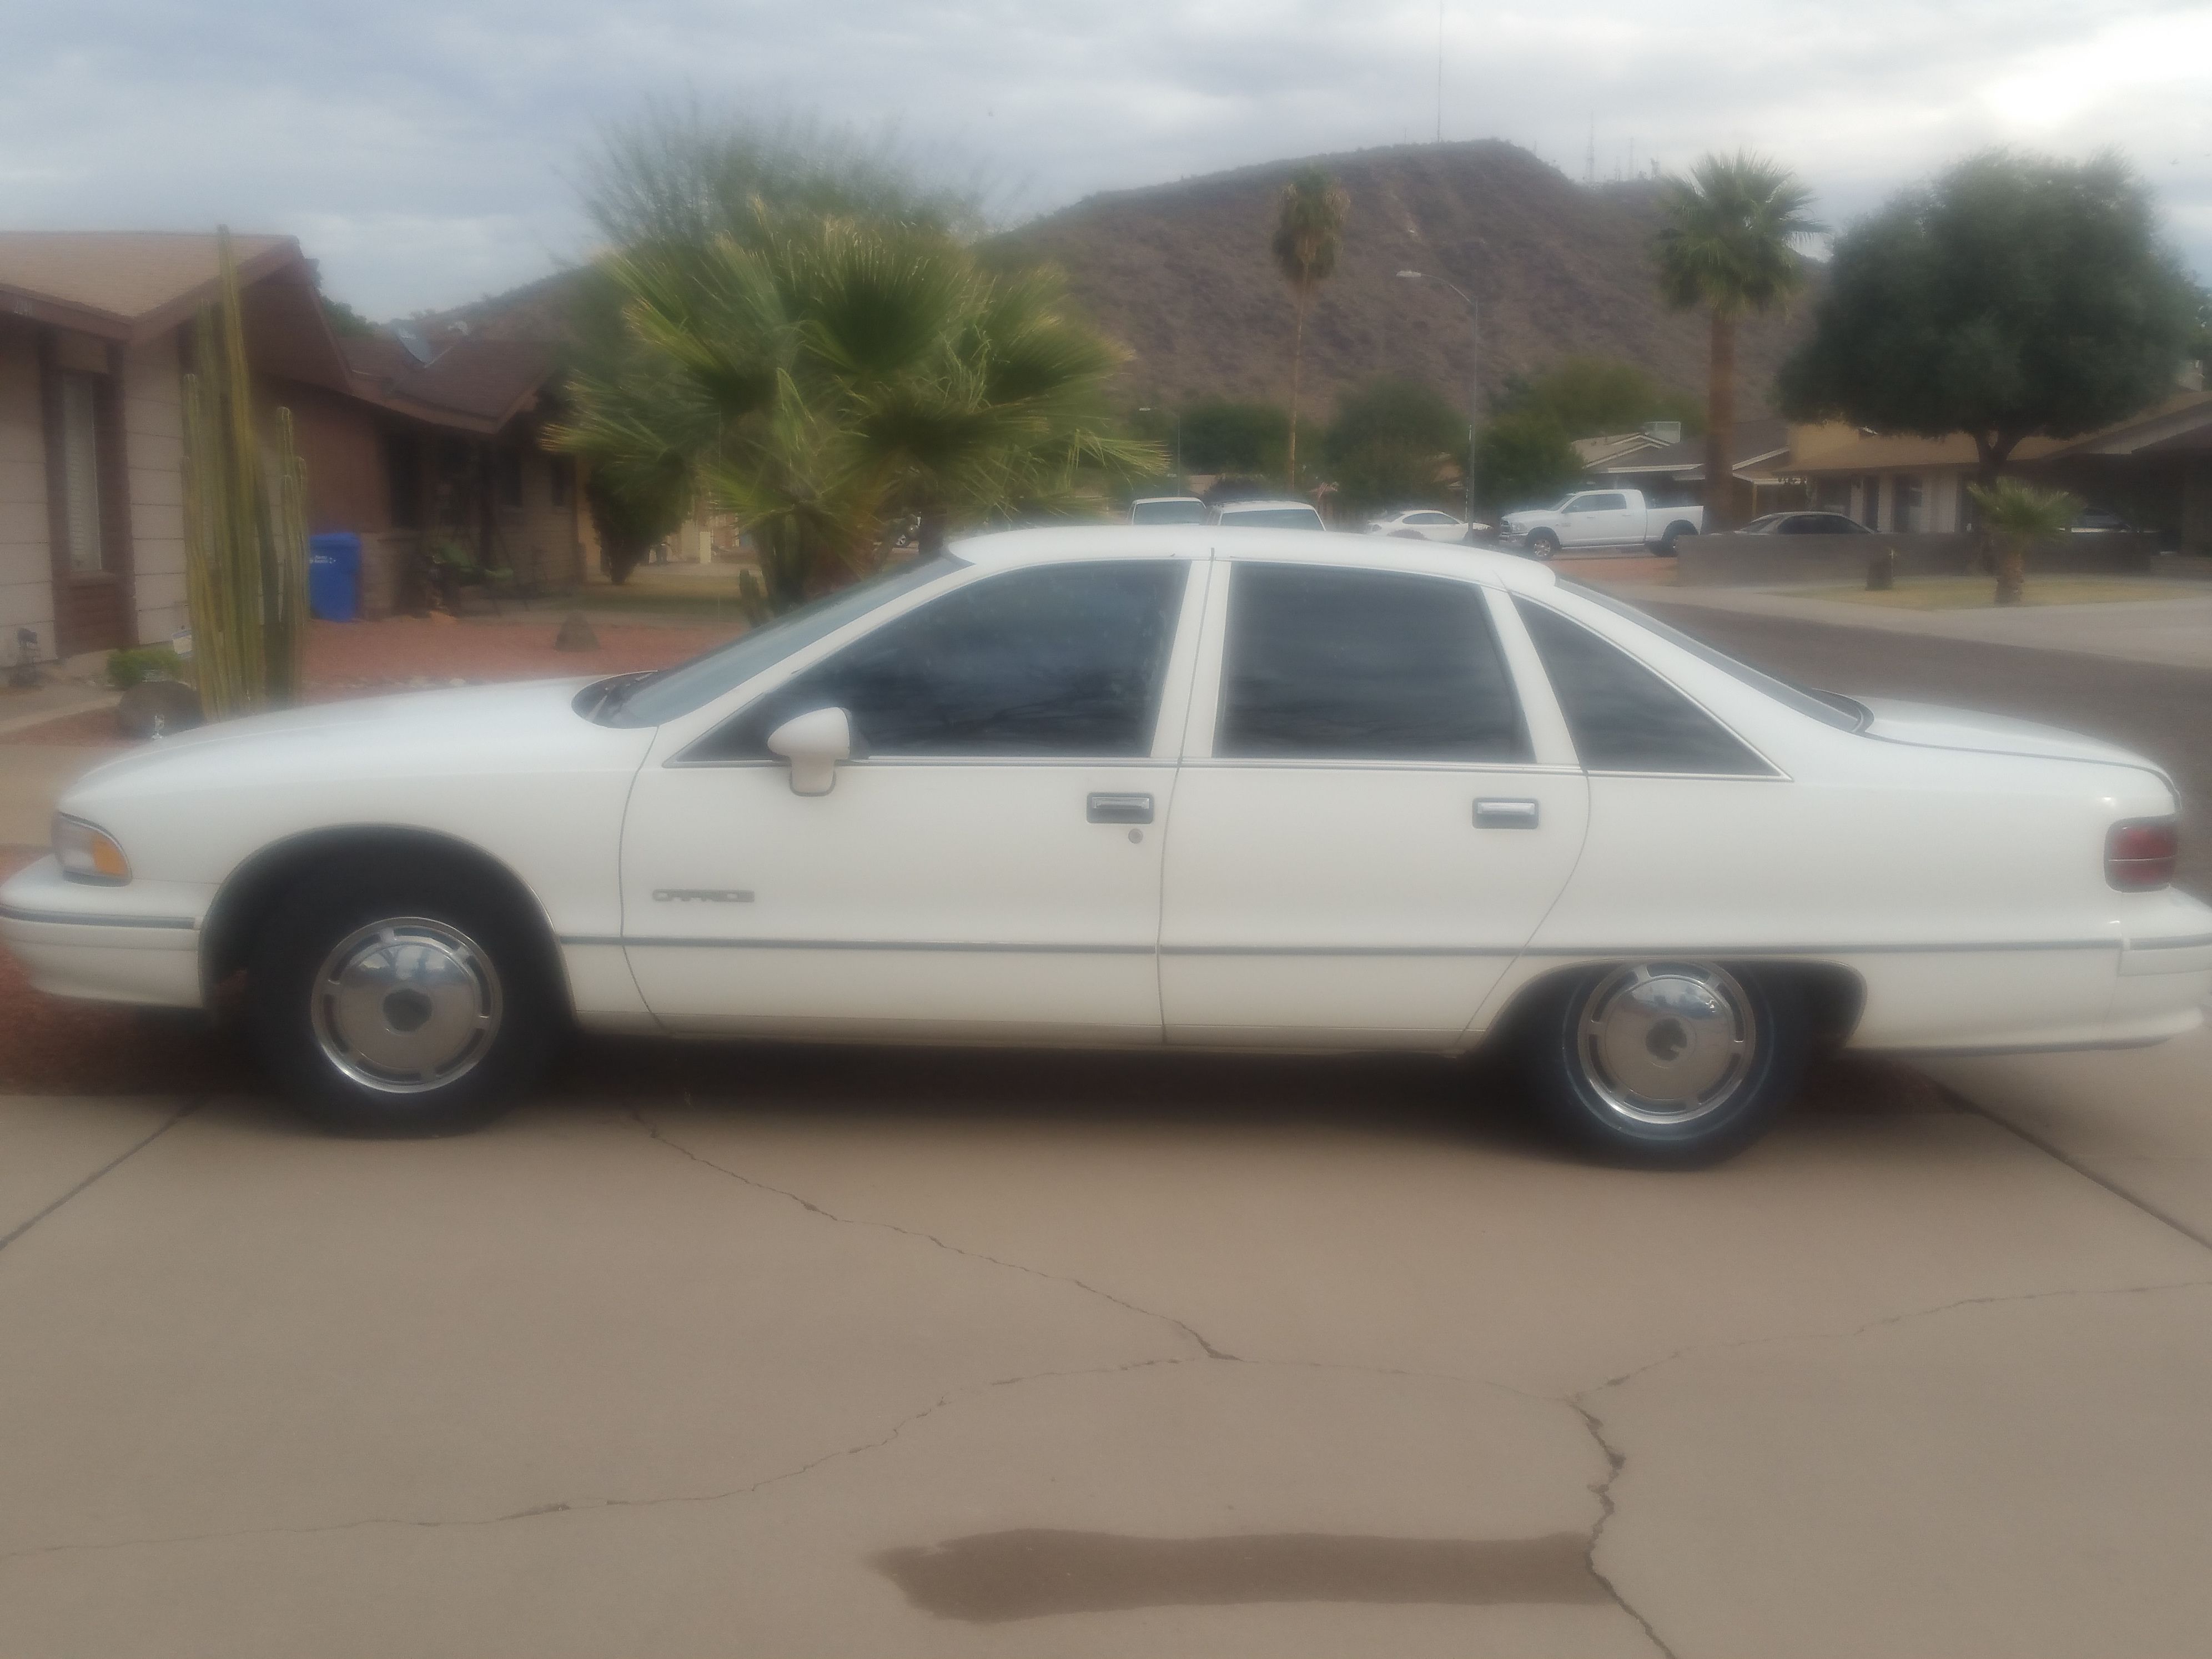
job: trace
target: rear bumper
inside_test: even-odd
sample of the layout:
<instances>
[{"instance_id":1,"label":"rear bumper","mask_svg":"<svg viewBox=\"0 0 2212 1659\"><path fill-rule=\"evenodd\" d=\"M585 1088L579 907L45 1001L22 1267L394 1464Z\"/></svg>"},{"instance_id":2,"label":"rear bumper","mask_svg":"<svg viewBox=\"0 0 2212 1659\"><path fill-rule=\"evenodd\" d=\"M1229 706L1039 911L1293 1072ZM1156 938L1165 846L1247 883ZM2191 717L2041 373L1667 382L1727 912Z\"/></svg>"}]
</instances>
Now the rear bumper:
<instances>
[{"instance_id":1,"label":"rear bumper","mask_svg":"<svg viewBox=\"0 0 2212 1659\"><path fill-rule=\"evenodd\" d=\"M67 881L52 857L28 866L0 887L0 941L23 963L35 988L59 996L137 1005L194 1008L204 1006L199 957L200 926L206 900L198 890L172 884L140 884L110 888Z\"/></svg>"}]
</instances>

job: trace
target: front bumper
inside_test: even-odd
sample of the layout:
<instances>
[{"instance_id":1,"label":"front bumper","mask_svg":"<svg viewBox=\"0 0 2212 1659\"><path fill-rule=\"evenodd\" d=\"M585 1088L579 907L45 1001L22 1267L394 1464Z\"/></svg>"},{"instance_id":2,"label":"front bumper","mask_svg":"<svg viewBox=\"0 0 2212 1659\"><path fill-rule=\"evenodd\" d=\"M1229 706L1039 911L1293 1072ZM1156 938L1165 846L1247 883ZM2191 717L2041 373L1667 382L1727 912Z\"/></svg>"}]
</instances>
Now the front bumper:
<instances>
[{"instance_id":1,"label":"front bumper","mask_svg":"<svg viewBox=\"0 0 2212 1659\"><path fill-rule=\"evenodd\" d=\"M204 1006L199 951L202 921L211 894L182 884L134 882L116 887L69 881L51 856L21 870L0 888L0 941L23 963L35 988L67 998L192 1009Z\"/></svg>"}]
</instances>

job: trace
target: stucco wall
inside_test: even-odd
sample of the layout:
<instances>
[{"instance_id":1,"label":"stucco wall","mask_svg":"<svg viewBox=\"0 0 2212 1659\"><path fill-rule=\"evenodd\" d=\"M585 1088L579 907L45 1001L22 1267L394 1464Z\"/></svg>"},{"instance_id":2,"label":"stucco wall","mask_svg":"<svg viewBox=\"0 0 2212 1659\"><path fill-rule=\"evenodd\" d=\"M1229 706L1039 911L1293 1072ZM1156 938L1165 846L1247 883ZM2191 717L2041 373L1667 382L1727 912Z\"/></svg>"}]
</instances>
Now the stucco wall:
<instances>
[{"instance_id":1,"label":"stucco wall","mask_svg":"<svg viewBox=\"0 0 2212 1659\"><path fill-rule=\"evenodd\" d=\"M130 501L136 637L141 642L165 641L187 623L182 471L183 455L179 335L173 331L130 349L124 360L122 409Z\"/></svg>"},{"instance_id":2,"label":"stucco wall","mask_svg":"<svg viewBox=\"0 0 2212 1659\"><path fill-rule=\"evenodd\" d=\"M30 329L0 320L0 663L15 661L15 629L28 625L39 632L38 656L50 659L54 653L53 612L44 430L35 337Z\"/></svg>"}]
</instances>

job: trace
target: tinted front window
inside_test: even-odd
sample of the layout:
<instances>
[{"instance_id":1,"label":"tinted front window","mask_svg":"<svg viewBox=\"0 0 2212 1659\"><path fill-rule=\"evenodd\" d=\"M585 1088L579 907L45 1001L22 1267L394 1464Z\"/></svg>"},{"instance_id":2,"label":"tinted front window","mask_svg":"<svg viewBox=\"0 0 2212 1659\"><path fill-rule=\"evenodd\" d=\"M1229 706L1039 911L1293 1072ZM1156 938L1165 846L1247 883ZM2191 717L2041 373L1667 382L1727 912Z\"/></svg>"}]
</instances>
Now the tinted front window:
<instances>
[{"instance_id":1,"label":"tinted front window","mask_svg":"<svg viewBox=\"0 0 2212 1659\"><path fill-rule=\"evenodd\" d=\"M1040 566L1011 572L963 586L887 623L766 696L689 754L688 759L764 758L769 733L798 713L840 706L850 714L861 754L875 757L912 756L1139 757L1150 753L1159 694L1188 567L1158 560Z\"/></svg>"},{"instance_id":2,"label":"tinted front window","mask_svg":"<svg viewBox=\"0 0 2212 1659\"><path fill-rule=\"evenodd\" d=\"M1544 665L1583 765L1591 770L1766 775L1771 770L1753 752L1660 677L1610 642L1545 606L1518 599L1516 603Z\"/></svg>"},{"instance_id":3,"label":"tinted front window","mask_svg":"<svg viewBox=\"0 0 2212 1659\"><path fill-rule=\"evenodd\" d=\"M1467 583L1395 574L1285 565L1239 564L1231 584L1217 756L1235 757L1522 760L1530 754L1518 707L1480 589Z\"/></svg>"},{"instance_id":4,"label":"tinted front window","mask_svg":"<svg viewBox=\"0 0 2212 1659\"><path fill-rule=\"evenodd\" d=\"M1131 522L1142 525L1176 524L1196 524L1204 522L1207 510L1201 500L1152 500L1137 501L1132 507Z\"/></svg>"}]
</instances>

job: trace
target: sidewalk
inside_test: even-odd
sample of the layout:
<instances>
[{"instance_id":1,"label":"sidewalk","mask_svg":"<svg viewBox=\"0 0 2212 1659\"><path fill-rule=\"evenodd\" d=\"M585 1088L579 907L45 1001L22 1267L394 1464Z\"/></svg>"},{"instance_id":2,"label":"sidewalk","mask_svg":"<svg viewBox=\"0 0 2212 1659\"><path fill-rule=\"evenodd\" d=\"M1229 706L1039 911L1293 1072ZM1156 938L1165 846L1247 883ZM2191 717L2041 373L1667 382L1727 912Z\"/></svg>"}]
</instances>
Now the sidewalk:
<instances>
[{"instance_id":1,"label":"sidewalk","mask_svg":"<svg viewBox=\"0 0 2212 1659\"><path fill-rule=\"evenodd\" d=\"M1844 601L1810 598L1793 588L1745 589L1640 586L1623 596L1636 601L1922 636L2007 645L2191 669L2212 668L2212 594L2154 600L1998 609L1922 611L1891 610ZM1603 573L1589 572L1581 579L1604 581Z\"/></svg>"}]
</instances>

